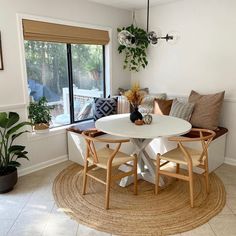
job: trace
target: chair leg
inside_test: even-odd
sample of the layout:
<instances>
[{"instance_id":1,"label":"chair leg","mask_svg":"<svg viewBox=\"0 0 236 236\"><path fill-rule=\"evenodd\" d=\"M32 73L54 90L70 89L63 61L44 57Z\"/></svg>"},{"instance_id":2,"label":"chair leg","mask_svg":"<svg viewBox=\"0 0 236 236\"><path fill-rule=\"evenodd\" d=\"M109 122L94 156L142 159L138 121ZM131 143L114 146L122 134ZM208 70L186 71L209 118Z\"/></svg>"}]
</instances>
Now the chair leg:
<instances>
[{"instance_id":1,"label":"chair leg","mask_svg":"<svg viewBox=\"0 0 236 236\"><path fill-rule=\"evenodd\" d=\"M180 164L178 163L176 163L176 172L178 175L180 168ZM180 179L176 178L176 182L177 181Z\"/></svg>"},{"instance_id":2,"label":"chair leg","mask_svg":"<svg viewBox=\"0 0 236 236\"><path fill-rule=\"evenodd\" d=\"M192 209L194 207L193 200L194 202L193 191L193 173L192 168L189 168L189 182L190 196L190 201Z\"/></svg>"},{"instance_id":3,"label":"chair leg","mask_svg":"<svg viewBox=\"0 0 236 236\"><path fill-rule=\"evenodd\" d=\"M138 192L137 187L137 179L138 181L137 172L137 156L135 153L134 157L135 157L133 164L133 168L134 174L133 172L134 176L134 193L136 196Z\"/></svg>"},{"instance_id":4,"label":"chair leg","mask_svg":"<svg viewBox=\"0 0 236 236\"><path fill-rule=\"evenodd\" d=\"M180 164L176 163L176 173L179 173L180 168Z\"/></svg>"},{"instance_id":5,"label":"chair leg","mask_svg":"<svg viewBox=\"0 0 236 236\"><path fill-rule=\"evenodd\" d=\"M110 193L111 177L111 168L110 166L107 170L106 185L106 192L105 205L105 209L109 209L109 201Z\"/></svg>"},{"instance_id":6,"label":"chair leg","mask_svg":"<svg viewBox=\"0 0 236 236\"><path fill-rule=\"evenodd\" d=\"M159 189L159 182L160 174L159 176L160 164L160 155L158 152L156 162L156 174L155 189L155 193L157 196Z\"/></svg>"},{"instance_id":7,"label":"chair leg","mask_svg":"<svg viewBox=\"0 0 236 236\"><path fill-rule=\"evenodd\" d=\"M82 194L85 195L86 193L87 178L87 173L88 165L88 161L86 161L84 167L83 179L83 183Z\"/></svg>"},{"instance_id":8,"label":"chair leg","mask_svg":"<svg viewBox=\"0 0 236 236\"><path fill-rule=\"evenodd\" d=\"M205 177L206 191L208 194L209 192L209 174L208 165L208 161L206 158L205 163L205 174L204 172Z\"/></svg>"}]
</instances>

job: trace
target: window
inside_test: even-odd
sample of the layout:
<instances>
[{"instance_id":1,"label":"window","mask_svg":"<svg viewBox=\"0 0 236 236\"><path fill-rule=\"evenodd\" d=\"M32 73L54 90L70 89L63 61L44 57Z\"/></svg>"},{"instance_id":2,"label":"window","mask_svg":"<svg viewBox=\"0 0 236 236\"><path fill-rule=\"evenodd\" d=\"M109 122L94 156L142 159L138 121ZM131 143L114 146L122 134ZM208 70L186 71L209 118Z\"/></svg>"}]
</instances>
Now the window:
<instances>
[{"instance_id":1,"label":"window","mask_svg":"<svg viewBox=\"0 0 236 236\"><path fill-rule=\"evenodd\" d=\"M104 68L104 57L103 59L104 51L104 47L100 45L81 45L71 44L72 66L73 90L74 97L73 101L74 107L74 121L80 121L81 119L90 118L94 115L90 112L92 107L91 98L94 97L105 97L105 91Z\"/></svg>"},{"instance_id":2,"label":"window","mask_svg":"<svg viewBox=\"0 0 236 236\"><path fill-rule=\"evenodd\" d=\"M92 105L94 97L105 97L105 46L109 41L109 35L107 31L102 30L78 27L37 21L23 19L22 23L23 27L26 61L29 96L31 100L38 101L43 95L47 98L49 105L53 105L52 118L53 127L59 126L82 121L93 117Z\"/></svg>"}]
</instances>

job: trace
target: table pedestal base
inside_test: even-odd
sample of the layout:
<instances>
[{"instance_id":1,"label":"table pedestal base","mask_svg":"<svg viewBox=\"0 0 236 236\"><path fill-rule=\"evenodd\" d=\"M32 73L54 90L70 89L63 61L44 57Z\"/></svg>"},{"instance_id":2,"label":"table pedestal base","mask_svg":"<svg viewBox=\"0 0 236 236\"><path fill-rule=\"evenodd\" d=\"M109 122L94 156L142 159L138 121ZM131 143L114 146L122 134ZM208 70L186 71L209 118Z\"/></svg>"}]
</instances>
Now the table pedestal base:
<instances>
[{"instance_id":1,"label":"table pedestal base","mask_svg":"<svg viewBox=\"0 0 236 236\"><path fill-rule=\"evenodd\" d=\"M156 168L154 164L152 159L149 156L145 149L147 146L152 140L153 139L131 139L131 141L134 145L135 149L134 153L137 154L138 158L138 179L142 179L154 184L155 184L155 178ZM133 176L129 176L122 179L119 184L121 187L125 187L133 183ZM130 171L130 168L126 166L122 165L119 169L125 172ZM162 178L160 178L160 185L163 186L164 182ZM144 167L146 166L147 168Z\"/></svg>"}]
</instances>

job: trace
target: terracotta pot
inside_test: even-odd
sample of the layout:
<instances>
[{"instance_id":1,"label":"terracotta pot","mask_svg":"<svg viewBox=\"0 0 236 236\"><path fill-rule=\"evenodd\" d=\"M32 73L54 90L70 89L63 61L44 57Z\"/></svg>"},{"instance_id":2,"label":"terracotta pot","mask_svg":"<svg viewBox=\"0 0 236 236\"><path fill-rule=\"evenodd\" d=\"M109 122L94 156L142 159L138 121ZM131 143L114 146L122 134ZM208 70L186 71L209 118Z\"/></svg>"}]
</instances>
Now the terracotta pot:
<instances>
[{"instance_id":1,"label":"terracotta pot","mask_svg":"<svg viewBox=\"0 0 236 236\"><path fill-rule=\"evenodd\" d=\"M0 175L0 193L6 193L12 190L17 182L18 177L17 174L17 169L13 167L4 175Z\"/></svg>"}]
</instances>

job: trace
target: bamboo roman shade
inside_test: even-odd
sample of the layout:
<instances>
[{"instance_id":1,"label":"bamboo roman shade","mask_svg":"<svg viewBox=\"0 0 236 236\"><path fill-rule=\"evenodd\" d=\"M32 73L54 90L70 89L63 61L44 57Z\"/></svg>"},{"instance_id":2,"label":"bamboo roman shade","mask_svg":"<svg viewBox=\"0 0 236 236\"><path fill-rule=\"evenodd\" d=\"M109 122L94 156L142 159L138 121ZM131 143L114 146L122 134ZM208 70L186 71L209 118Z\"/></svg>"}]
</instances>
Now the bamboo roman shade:
<instances>
[{"instance_id":1,"label":"bamboo roman shade","mask_svg":"<svg viewBox=\"0 0 236 236\"><path fill-rule=\"evenodd\" d=\"M85 44L106 45L109 41L109 35L108 31L96 29L87 28L57 24L38 21L30 20L23 19L23 27L24 39L27 40L44 41L51 42L64 43Z\"/></svg>"}]
</instances>

